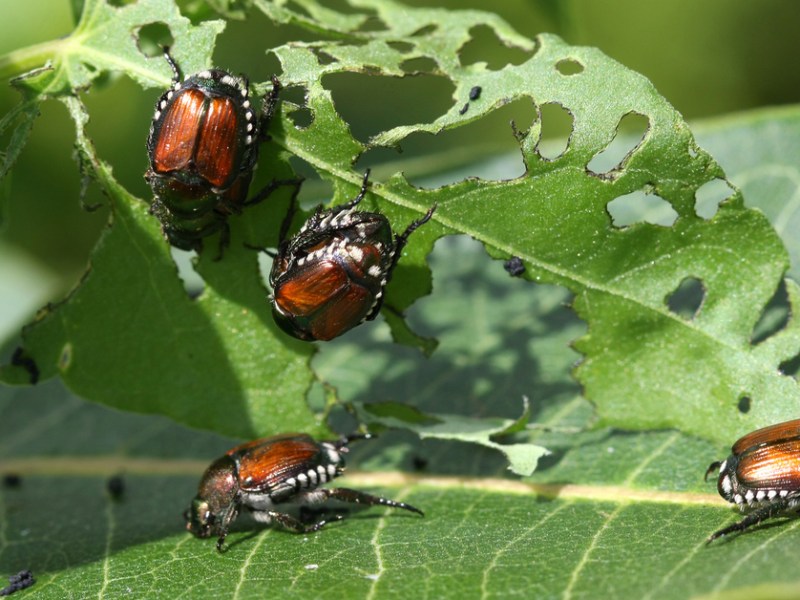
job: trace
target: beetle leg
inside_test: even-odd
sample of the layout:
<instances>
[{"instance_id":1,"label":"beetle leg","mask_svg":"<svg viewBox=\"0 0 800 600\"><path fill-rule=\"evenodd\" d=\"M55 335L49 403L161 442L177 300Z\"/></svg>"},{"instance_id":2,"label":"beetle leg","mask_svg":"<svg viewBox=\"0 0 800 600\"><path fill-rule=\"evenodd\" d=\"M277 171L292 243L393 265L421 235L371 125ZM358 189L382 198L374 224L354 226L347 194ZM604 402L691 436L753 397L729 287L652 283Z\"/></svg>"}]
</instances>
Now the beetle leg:
<instances>
[{"instance_id":1,"label":"beetle leg","mask_svg":"<svg viewBox=\"0 0 800 600\"><path fill-rule=\"evenodd\" d=\"M429 221L436 210L437 206L434 204L427 212L424 216L419 219L412 222L403 233L396 236L395 243L395 256L393 260L391 268L393 268L399 258L400 252L406 244L409 236L419 227Z\"/></svg>"},{"instance_id":2,"label":"beetle leg","mask_svg":"<svg viewBox=\"0 0 800 600\"><path fill-rule=\"evenodd\" d=\"M229 246L230 242L230 227L227 221L222 221L221 226L220 232L220 236L217 255L213 259L214 262L217 262L221 260L224 254L225 249Z\"/></svg>"},{"instance_id":3,"label":"beetle leg","mask_svg":"<svg viewBox=\"0 0 800 600\"><path fill-rule=\"evenodd\" d=\"M340 450L347 451L347 447L351 442L361 440L367 440L376 437L374 434L368 433L354 433L345 435L335 442L333 442L335 449Z\"/></svg>"},{"instance_id":4,"label":"beetle leg","mask_svg":"<svg viewBox=\"0 0 800 600\"><path fill-rule=\"evenodd\" d=\"M219 527L219 535L216 546L218 552L222 553L224 543L229 531L230 524L235 520L238 515L240 504L238 498L231 507L230 506L227 512L224 516Z\"/></svg>"},{"instance_id":5,"label":"beetle leg","mask_svg":"<svg viewBox=\"0 0 800 600\"><path fill-rule=\"evenodd\" d=\"M800 502L800 498L784 498L771 503L750 513L740 521L715 532L707 539L706 543L709 543L718 538L734 532L740 532L765 520L778 515L784 512L788 509L796 507Z\"/></svg>"},{"instance_id":6,"label":"beetle leg","mask_svg":"<svg viewBox=\"0 0 800 600\"><path fill-rule=\"evenodd\" d=\"M260 120L259 137L263 142L269 138L267 131L269 124L277 106L277 101L279 93L283 87L278 78L272 74L271 79L273 85L272 89L263 102Z\"/></svg>"},{"instance_id":7,"label":"beetle leg","mask_svg":"<svg viewBox=\"0 0 800 600\"><path fill-rule=\"evenodd\" d=\"M318 531L328 523L333 521L337 521L343 519L343 515L334 515L329 519L324 519L311 524L306 524L294 517L288 514L275 511L251 511L255 520L266 523L277 522L286 529L295 533L310 533Z\"/></svg>"},{"instance_id":8,"label":"beetle leg","mask_svg":"<svg viewBox=\"0 0 800 600\"><path fill-rule=\"evenodd\" d=\"M242 206L248 206L260 203L269 196L277 189L284 186L290 186L294 188L292 195L292 209L289 213L293 215L296 210L294 207L297 195L303 180L302 176L288 179L274 179L260 190L252 197L244 202Z\"/></svg>"},{"instance_id":9,"label":"beetle leg","mask_svg":"<svg viewBox=\"0 0 800 600\"><path fill-rule=\"evenodd\" d=\"M402 234L396 235L394 247L391 261L386 271L386 283L391 279L391 275L399 260L403 249L407 242L408 238L416 229L430 220L437 207L434 204L423 217L411 223Z\"/></svg>"},{"instance_id":10,"label":"beetle leg","mask_svg":"<svg viewBox=\"0 0 800 600\"><path fill-rule=\"evenodd\" d=\"M347 488L323 488L316 491L330 498L345 502L357 504L362 504L370 506L377 505L395 508L401 508L424 516L423 512L412 505L359 491Z\"/></svg>"}]
</instances>

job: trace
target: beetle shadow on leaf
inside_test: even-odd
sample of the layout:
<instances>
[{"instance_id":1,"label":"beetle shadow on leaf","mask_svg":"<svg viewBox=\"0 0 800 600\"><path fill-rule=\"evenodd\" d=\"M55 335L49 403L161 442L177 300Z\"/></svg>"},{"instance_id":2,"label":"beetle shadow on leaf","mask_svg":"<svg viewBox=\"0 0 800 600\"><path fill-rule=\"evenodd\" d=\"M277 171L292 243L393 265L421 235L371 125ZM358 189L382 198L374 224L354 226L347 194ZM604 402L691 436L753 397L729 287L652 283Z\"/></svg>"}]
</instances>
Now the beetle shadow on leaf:
<instances>
[{"instance_id":1,"label":"beetle shadow on leaf","mask_svg":"<svg viewBox=\"0 0 800 600\"><path fill-rule=\"evenodd\" d=\"M440 346L428 360L416 350L387 343L381 324L365 323L341 339L322 346L314 364L317 372L339 390L340 399L371 404L386 401L405 402L428 414L459 415L473 419L518 419L524 395L531 399L531 422L553 419L553 424L583 425L592 413L587 402L577 399L581 391L569 374L579 355L568 347L571 341L581 336L586 328L568 307L569 296L561 287L537 285L521 278L510 278L500 260L490 260L477 242L464 237L450 237L438 242L430 259L434 280L433 294L417 302L409 311L410 328L422 335L438 338ZM470 446L475 452L471 464L458 454L454 464L446 466L430 455L428 471L482 475L503 473L507 464L498 451ZM380 436L405 447L403 460L411 469L411 458L416 452L413 436L396 438L394 432ZM427 456L433 446L452 449L452 443L424 442ZM576 402L565 418L556 416L561 408Z\"/></svg>"}]
</instances>

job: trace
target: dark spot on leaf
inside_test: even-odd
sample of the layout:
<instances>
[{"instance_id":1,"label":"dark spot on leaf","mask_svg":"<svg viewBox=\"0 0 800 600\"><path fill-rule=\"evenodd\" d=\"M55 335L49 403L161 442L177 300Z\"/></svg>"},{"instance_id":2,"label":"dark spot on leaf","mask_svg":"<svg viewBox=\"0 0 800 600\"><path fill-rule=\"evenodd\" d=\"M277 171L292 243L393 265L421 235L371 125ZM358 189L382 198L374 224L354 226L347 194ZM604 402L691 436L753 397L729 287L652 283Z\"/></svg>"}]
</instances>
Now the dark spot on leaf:
<instances>
[{"instance_id":1,"label":"dark spot on leaf","mask_svg":"<svg viewBox=\"0 0 800 600\"><path fill-rule=\"evenodd\" d=\"M474 101L480 98L481 93L482 89L480 86L476 86L472 87L469 93L469 97L470 101Z\"/></svg>"},{"instance_id":2,"label":"dark spot on leaf","mask_svg":"<svg viewBox=\"0 0 800 600\"><path fill-rule=\"evenodd\" d=\"M431 73L437 71L438 65L434 59L427 57L417 57L402 62L400 66L403 71L410 74Z\"/></svg>"},{"instance_id":3,"label":"dark spot on leaf","mask_svg":"<svg viewBox=\"0 0 800 600\"><path fill-rule=\"evenodd\" d=\"M584 71L584 67L577 59L567 58L559 61L556 65L556 69L562 74L568 76L578 74Z\"/></svg>"},{"instance_id":4,"label":"dark spot on leaf","mask_svg":"<svg viewBox=\"0 0 800 600\"><path fill-rule=\"evenodd\" d=\"M772 297L765 307L758 321L754 327L751 339L751 344L756 345L782 330L788 323L790 316L790 307L787 293L784 281L781 280Z\"/></svg>"},{"instance_id":5,"label":"dark spot on leaf","mask_svg":"<svg viewBox=\"0 0 800 600\"><path fill-rule=\"evenodd\" d=\"M800 370L800 353L799 353L790 359L783 362L779 365L779 370L782 374L796 378Z\"/></svg>"},{"instance_id":6,"label":"dark spot on leaf","mask_svg":"<svg viewBox=\"0 0 800 600\"><path fill-rule=\"evenodd\" d=\"M700 279L693 277L685 277L678 286L666 299L666 303L670 311L688 320L694 319L701 309L706 292L703 283Z\"/></svg>"},{"instance_id":7,"label":"dark spot on leaf","mask_svg":"<svg viewBox=\"0 0 800 600\"><path fill-rule=\"evenodd\" d=\"M618 124L614 138L606 147L595 155L587 165L587 169L594 174L612 177L619 174L620 170L624 168L625 164L640 146L644 140L649 128L649 119L643 115L631 112L623 116Z\"/></svg>"},{"instance_id":8,"label":"dark spot on leaf","mask_svg":"<svg viewBox=\"0 0 800 600\"><path fill-rule=\"evenodd\" d=\"M511 258L505 261L503 265L505 270L513 277L518 277L522 275L526 270L522 260L516 256L512 256Z\"/></svg>"},{"instance_id":9,"label":"dark spot on leaf","mask_svg":"<svg viewBox=\"0 0 800 600\"><path fill-rule=\"evenodd\" d=\"M174 43L174 39L168 26L162 22L158 22L145 25L138 29L135 36L139 50L146 56L151 57L161 56L163 53L163 48L172 46Z\"/></svg>"},{"instance_id":10,"label":"dark spot on leaf","mask_svg":"<svg viewBox=\"0 0 800 600\"><path fill-rule=\"evenodd\" d=\"M462 115L463 115L468 111L469 107L469 103L465 103L459 110L459 114Z\"/></svg>"},{"instance_id":11,"label":"dark spot on leaf","mask_svg":"<svg viewBox=\"0 0 800 600\"><path fill-rule=\"evenodd\" d=\"M426 458L419 455L414 455L412 458L412 465L415 471L422 471L426 469L428 465L428 461Z\"/></svg>"},{"instance_id":12,"label":"dark spot on leaf","mask_svg":"<svg viewBox=\"0 0 800 600\"><path fill-rule=\"evenodd\" d=\"M721 179L714 179L702 185L695 193L695 211L698 216L705 219L711 219L716 213L720 203L729 198L733 191L728 183Z\"/></svg>"},{"instance_id":13,"label":"dark spot on leaf","mask_svg":"<svg viewBox=\"0 0 800 600\"><path fill-rule=\"evenodd\" d=\"M563 155L569 144L569 137L573 129L574 119L569 110L557 103L546 103L539 107L539 113L541 120L541 139L536 148L540 157L546 160L554 160Z\"/></svg>"},{"instance_id":14,"label":"dark spot on leaf","mask_svg":"<svg viewBox=\"0 0 800 600\"><path fill-rule=\"evenodd\" d=\"M32 586L35 582L31 571L26 569L19 572L15 575L9 576L9 584L7 587L0 589L0 596L7 596Z\"/></svg>"},{"instance_id":15,"label":"dark spot on leaf","mask_svg":"<svg viewBox=\"0 0 800 600\"><path fill-rule=\"evenodd\" d=\"M744 414L748 413L751 407L751 399L748 395L744 395L738 400L737 406L739 411Z\"/></svg>"},{"instance_id":16,"label":"dark spot on leaf","mask_svg":"<svg viewBox=\"0 0 800 600\"><path fill-rule=\"evenodd\" d=\"M106 488L111 498L116 501L121 499L125 491L125 484L121 475L116 475L109 478L106 483Z\"/></svg>"},{"instance_id":17,"label":"dark spot on leaf","mask_svg":"<svg viewBox=\"0 0 800 600\"><path fill-rule=\"evenodd\" d=\"M17 473L7 473L3 475L3 486L7 488L17 488L21 486L22 481L22 477Z\"/></svg>"},{"instance_id":18,"label":"dark spot on leaf","mask_svg":"<svg viewBox=\"0 0 800 600\"><path fill-rule=\"evenodd\" d=\"M11 364L25 369L29 374L31 384L34 385L39 382L40 372L34 359L27 355L22 347L17 347L14 351L11 358Z\"/></svg>"},{"instance_id":19,"label":"dark spot on leaf","mask_svg":"<svg viewBox=\"0 0 800 600\"><path fill-rule=\"evenodd\" d=\"M519 65L529 59L533 53L524 49L513 47L509 47L502 43L493 29L485 25L479 25L470 30L471 39L460 49L459 58L462 66L466 66L480 62L486 62L488 69L495 71L500 70L509 65Z\"/></svg>"},{"instance_id":20,"label":"dark spot on leaf","mask_svg":"<svg viewBox=\"0 0 800 600\"><path fill-rule=\"evenodd\" d=\"M679 216L671 204L656 194L649 194L640 190L619 197L608 203L607 209L612 219L613 225L617 227L626 227L638 222L645 222L662 226L671 226Z\"/></svg>"},{"instance_id":21,"label":"dark spot on leaf","mask_svg":"<svg viewBox=\"0 0 800 600\"><path fill-rule=\"evenodd\" d=\"M63 371L67 370L71 366L73 350L72 351L72 346L70 343L66 343L63 347L58 361L58 368Z\"/></svg>"}]
</instances>

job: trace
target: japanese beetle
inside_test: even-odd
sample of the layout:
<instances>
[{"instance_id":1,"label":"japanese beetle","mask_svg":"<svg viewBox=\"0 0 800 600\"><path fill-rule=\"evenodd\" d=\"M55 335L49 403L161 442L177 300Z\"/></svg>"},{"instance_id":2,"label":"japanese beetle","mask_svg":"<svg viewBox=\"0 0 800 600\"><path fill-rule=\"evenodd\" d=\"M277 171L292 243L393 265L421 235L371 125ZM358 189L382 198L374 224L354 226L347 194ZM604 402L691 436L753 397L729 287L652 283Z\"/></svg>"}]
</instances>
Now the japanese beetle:
<instances>
[{"instance_id":1,"label":"japanese beetle","mask_svg":"<svg viewBox=\"0 0 800 600\"><path fill-rule=\"evenodd\" d=\"M737 504L741 509L754 508L743 520L713 533L708 539L708 543L732 532L742 531L765 520L792 510L800 506L800 419L774 425L754 431L737 440L732 448L732 454L725 460L712 463L706 471L705 477L718 470L718 492L725 500Z\"/></svg>"},{"instance_id":2,"label":"japanese beetle","mask_svg":"<svg viewBox=\"0 0 800 600\"><path fill-rule=\"evenodd\" d=\"M366 194L369 170L364 176L359 194L350 202L328 209L318 208L293 238L281 242L274 260L269 280L273 290L272 299L274 320L286 333L302 340L331 340L366 320L372 320L377 316L383 301L384 291L410 234L432 217L435 205L420 219L411 223L403 233L394 236L388 220L383 214L354 210Z\"/></svg>"},{"instance_id":3,"label":"japanese beetle","mask_svg":"<svg viewBox=\"0 0 800 600\"><path fill-rule=\"evenodd\" d=\"M186 250L200 250L202 238L220 231L226 236L228 215L239 213L244 205L265 197L274 186L259 193L258 198L247 201L248 190L258 154L259 143L264 139L267 125L274 110L281 85L276 77L272 78L273 88L263 105L262 116L258 117L251 106L247 78L236 78L224 70L214 69L199 72L182 80L179 68L166 49L164 54L174 73L173 86L161 96L157 103L147 143L150 166L145 176L155 195L150 211L161 221L163 234L173 246Z\"/></svg>"},{"instance_id":4,"label":"japanese beetle","mask_svg":"<svg viewBox=\"0 0 800 600\"><path fill-rule=\"evenodd\" d=\"M410 505L347 488L319 488L324 484L341 475L345 467L343 455L348 452L348 444L352 441L370 436L352 435L339 440L318 442L306 434L288 433L252 441L233 448L210 465L201 479L196 497L184 515L187 530L202 538L218 535L217 549L221 551L230 526L237 517L242 507L248 509L257 521L268 524L275 521L292 532L305 533L317 531L327 523L324 519L312 524L305 524L293 516L279 510L283 504L312 505L321 503L330 498L345 502L368 505L379 505L403 509L423 515L422 511ZM337 514L335 521L343 518Z\"/></svg>"}]
</instances>

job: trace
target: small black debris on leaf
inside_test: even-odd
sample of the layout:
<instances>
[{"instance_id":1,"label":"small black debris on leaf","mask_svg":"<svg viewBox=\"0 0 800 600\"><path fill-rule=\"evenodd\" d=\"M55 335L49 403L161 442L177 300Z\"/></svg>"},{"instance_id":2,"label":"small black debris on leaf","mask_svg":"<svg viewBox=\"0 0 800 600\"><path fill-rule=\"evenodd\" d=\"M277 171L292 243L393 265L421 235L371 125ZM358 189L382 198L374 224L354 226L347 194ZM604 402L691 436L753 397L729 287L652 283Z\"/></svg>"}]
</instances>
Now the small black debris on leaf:
<instances>
[{"instance_id":1,"label":"small black debris on leaf","mask_svg":"<svg viewBox=\"0 0 800 600\"><path fill-rule=\"evenodd\" d=\"M511 258L504 262L504 269L513 277L518 277L522 275L526 269L520 257L512 256Z\"/></svg>"}]
</instances>

